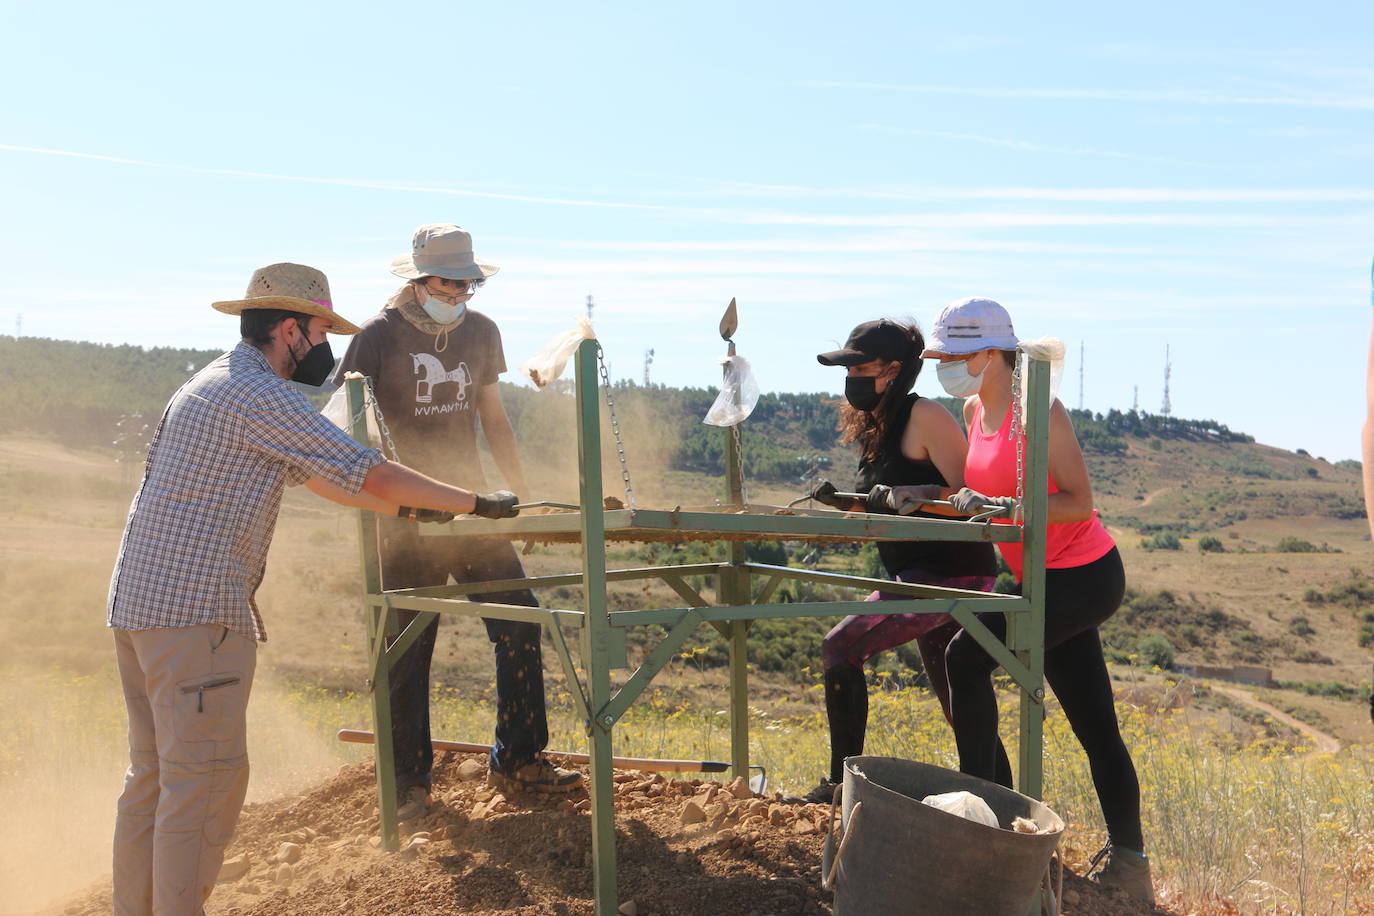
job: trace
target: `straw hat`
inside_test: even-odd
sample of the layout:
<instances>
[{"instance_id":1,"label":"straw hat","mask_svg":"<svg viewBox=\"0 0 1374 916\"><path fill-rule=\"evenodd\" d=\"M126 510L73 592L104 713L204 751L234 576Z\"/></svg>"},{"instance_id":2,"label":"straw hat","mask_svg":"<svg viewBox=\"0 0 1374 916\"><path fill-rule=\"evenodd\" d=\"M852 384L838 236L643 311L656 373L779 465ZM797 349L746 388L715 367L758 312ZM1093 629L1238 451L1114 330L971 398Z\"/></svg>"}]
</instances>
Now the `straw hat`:
<instances>
[{"instance_id":1,"label":"straw hat","mask_svg":"<svg viewBox=\"0 0 1374 916\"><path fill-rule=\"evenodd\" d=\"M413 235L412 254L399 256L392 262L391 273L411 281L426 276L434 276L447 279L485 279L499 271L499 267L476 260L474 256L471 235L455 224L428 224L418 228Z\"/></svg>"},{"instance_id":2,"label":"straw hat","mask_svg":"<svg viewBox=\"0 0 1374 916\"><path fill-rule=\"evenodd\" d=\"M307 266L290 263L278 263L255 270L243 299L211 303L212 307L222 312L237 315L248 309L279 309L329 319L329 332L344 335L356 335L360 329L334 312L327 278L321 271Z\"/></svg>"}]
</instances>

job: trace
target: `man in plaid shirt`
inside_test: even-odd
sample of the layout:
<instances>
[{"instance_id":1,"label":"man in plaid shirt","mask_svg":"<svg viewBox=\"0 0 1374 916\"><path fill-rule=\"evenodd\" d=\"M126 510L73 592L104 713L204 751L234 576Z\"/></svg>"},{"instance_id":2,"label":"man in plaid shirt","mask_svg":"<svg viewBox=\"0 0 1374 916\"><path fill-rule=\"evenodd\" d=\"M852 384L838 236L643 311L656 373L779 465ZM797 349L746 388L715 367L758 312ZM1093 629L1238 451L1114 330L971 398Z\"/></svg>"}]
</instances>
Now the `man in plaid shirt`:
<instances>
[{"instance_id":1,"label":"man in plaid shirt","mask_svg":"<svg viewBox=\"0 0 1374 916\"><path fill-rule=\"evenodd\" d=\"M118 808L114 845L114 912L118 914L199 914L213 887L245 795L248 777L245 714L263 623L255 601L285 485L304 485L338 503L417 520L448 520L457 512L503 517L515 514L516 495L503 491L483 496L431 479L357 443L322 417L287 379L319 386L334 364L326 333L356 334L359 329L333 312L326 276L302 265L278 264L255 271L245 299L213 304L217 310L241 316L242 342L196 374L170 400L149 449L144 478L132 504L110 587L107 611L128 711L131 762Z\"/></svg>"}]
</instances>

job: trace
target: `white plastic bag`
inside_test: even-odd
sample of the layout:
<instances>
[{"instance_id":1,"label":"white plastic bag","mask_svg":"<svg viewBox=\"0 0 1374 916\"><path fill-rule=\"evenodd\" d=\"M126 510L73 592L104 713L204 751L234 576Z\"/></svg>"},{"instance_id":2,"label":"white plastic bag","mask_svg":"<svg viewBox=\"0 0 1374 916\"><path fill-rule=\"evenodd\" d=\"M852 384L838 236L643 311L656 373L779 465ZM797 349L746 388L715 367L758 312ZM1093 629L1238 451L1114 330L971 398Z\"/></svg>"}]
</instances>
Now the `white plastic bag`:
<instances>
[{"instance_id":1,"label":"white plastic bag","mask_svg":"<svg viewBox=\"0 0 1374 916\"><path fill-rule=\"evenodd\" d=\"M335 390L321 412L325 418L348 434L352 434L351 421L347 411L346 389L342 387ZM365 410L367 424L369 444L375 447L381 448L381 437L376 420L375 413L371 410Z\"/></svg>"},{"instance_id":2,"label":"white plastic bag","mask_svg":"<svg viewBox=\"0 0 1374 916\"><path fill-rule=\"evenodd\" d=\"M965 790L927 796L922 800L924 804L963 818L995 828L1000 827L997 817L987 803L980 797Z\"/></svg>"},{"instance_id":3,"label":"white plastic bag","mask_svg":"<svg viewBox=\"0 0 1374 916\"><path fill-rule=\"evenodd\" d=\"M721 363L726 366L726 373L721 391L703 420L704 424L722 427L734 426L746 419L756 407L759 397L758 386L748 362L744 357L737 355L721 359Z\"/></svg>"},{"instance_id":4,"label":"white plastic bag","mask_svg":"<svg viewBox=\"0 0 1374 916\"><path fill-rule=\"evenodd\" d=\"M1061 339L1051 336L1046 336L1033 340L1019 340L1018 349L1022 351L1030 358L1046 360L1050 362L1051 373L1050 386L1050 399L1052 403L1058 392L1063 373L1065 358L1065 345ZM1023 370L1019 397L1024 411L1028 394L1029 372Z\"/></svg>"},{"instance_id":5,"label":"white plastic bag","mask_svg":"<svg viewBox=\"0 0 1374 916\"><path fill-rule=\"evenodd\" d=\"M520 372L531 380L537 387L542 388L561 376L570 357L584 339L596 339L589 319L584 316L576 316L578 328L560 334L548 343L544 348L521 364L519 368Z\"/></svg>"}]
</instances>

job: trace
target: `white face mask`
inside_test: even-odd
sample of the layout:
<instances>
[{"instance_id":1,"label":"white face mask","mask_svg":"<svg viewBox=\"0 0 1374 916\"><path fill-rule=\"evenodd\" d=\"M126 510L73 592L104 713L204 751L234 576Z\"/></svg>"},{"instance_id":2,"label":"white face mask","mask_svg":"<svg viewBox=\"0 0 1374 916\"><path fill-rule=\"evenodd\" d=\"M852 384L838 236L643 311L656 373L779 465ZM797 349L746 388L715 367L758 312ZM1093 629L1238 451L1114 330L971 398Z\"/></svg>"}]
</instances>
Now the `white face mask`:
<instances>
[{"instance_id":1,"label":"white face mask","mask_svg":"<svg viewBox=\"0 0 1374 916\"><path fill-rule=\"evenodd\" d=\"M451 305L425 293L426 297L421 305L423 309L433 320L442 325L448 325L457 321L466 312L466 301Z\"/></svg>"},{"instance_id":2,"label":"white face mask","mask_svg":"<svg viewBox=\"0 0 1374 916\"><path fill-rule=\"evenodd\" d=\"M960 361L940 362L937 366L937 378L946 392L953 397L968 397L978 392L981 386L982 373L986 368L976 375L971 373L968 368L968 361Z\"/></svg>"}]
</instances>

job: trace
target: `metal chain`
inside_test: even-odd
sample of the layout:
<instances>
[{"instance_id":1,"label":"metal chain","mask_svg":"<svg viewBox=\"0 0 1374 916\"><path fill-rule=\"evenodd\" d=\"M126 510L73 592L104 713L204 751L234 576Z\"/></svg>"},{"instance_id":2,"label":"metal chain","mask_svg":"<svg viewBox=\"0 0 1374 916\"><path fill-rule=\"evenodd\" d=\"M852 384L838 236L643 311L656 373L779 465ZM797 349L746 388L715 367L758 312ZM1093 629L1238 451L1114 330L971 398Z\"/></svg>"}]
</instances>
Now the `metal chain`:
<instances>
[{"instance_id":1,"label":"metal chain","mask_svg":"<svg viewBox=\"0 0 1374 916\"><path fill-rule=\"evenodd\" d=\"M742 441L741 422L731 427L732 435L734 440L737 463L737 472L740 483L741 498L742 504L747 506L749 502L747 489L745 485L744 460Z\"/></svg>"},{"instance_id":2,"label":"metal chain","mask_svg":"<svg viewBox=\"0 0 1374 916\"><path fill-rule=\"evenodd\" d=\"M1012 420L1009 431L1009 438L1014 439L1016 443L1016 506L1014 512L1014 522L1020 527L1024 528L1024 511L1023 507L1025 476L1024 455L1025 451L1024 416L1025 406L1022 399L1023 362L1030 357L1022 351L1017 350L1012 379L1013 398L1012 405Z\"/></svg>"},{"instance_id":3,"label":"metal chain","mask_svg":"<svg viewBox=\"0 0 1374 916\"><path fill-rule=\"evenodd\" d=\"M400 462L397 449L384 417L380 404L376 396L371 377L363 377L367 396L364 401L362 409L364 412L370 406L374 411L379 431L381 432L385 445L390 454L391 461Z\"/></svg>"},{"instance_id":4,"label":"metal chain","mask_svg":"<svg viewBox=\"0 0 1374 916\"><path fill-rule=\"evenodd\" d=\"M622 474L627 505L632 509L637 508L636 498L630 475L625 451L612 396L611 385L603 351L598 348L598 360L600 377L608 410Z\"/></svg>"}]
</instances>

